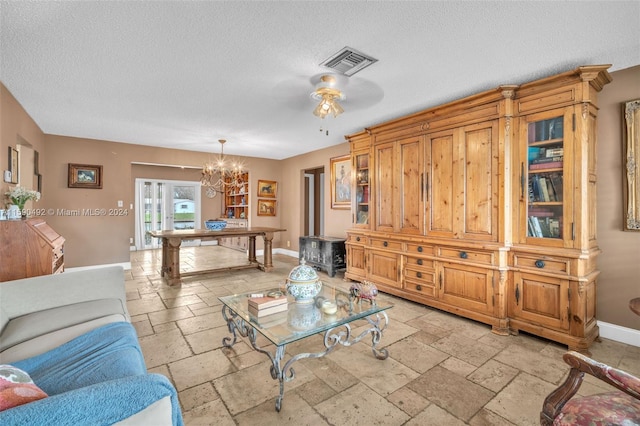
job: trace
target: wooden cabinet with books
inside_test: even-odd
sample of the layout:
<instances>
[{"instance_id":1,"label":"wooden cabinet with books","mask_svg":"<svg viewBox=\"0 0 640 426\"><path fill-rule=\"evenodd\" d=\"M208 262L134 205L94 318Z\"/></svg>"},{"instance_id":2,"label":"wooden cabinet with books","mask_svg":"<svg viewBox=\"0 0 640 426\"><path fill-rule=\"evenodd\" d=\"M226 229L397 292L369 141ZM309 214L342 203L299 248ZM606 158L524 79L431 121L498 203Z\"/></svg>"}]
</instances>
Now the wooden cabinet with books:
<instances>
[{"instance_id":1,"label":"wooden cabinet with books","mask_svg":"<svg viewBox=\"0 0 640 426\"><path fill-rule=\"evenodd\" d=\"M353 211L352 226L359 228L369 228L369 209L371 197L370 190L370 170L369 166L370 162L369 137L368 133L363 132L351 137L351 156L352 160L353 180L352 184L355 190L355 197L352 197L352 213Z\"/></svg>"},{"instance_id":2,"label":"wooden cabinet with books","mask_svg":"<svg viewBox=\"0 0 640 426\"><path fill-rule=\"evenodd\" d=\"M347 279L373 281L380 290L490 324L497 335L525 331L569 345L570 349L586 351L598 334L595 318L596 259L599 251L595 234L596 133L597 93L610 81L608 66L587 66L518 86L508 85L376 125L348 137L355 173L352 187L357 199L352 203L353 227L347 233ZM360 181L358 176L363 154L367 159L369 197L367 223L358 222Z\"/></svg>"}]
</instances>

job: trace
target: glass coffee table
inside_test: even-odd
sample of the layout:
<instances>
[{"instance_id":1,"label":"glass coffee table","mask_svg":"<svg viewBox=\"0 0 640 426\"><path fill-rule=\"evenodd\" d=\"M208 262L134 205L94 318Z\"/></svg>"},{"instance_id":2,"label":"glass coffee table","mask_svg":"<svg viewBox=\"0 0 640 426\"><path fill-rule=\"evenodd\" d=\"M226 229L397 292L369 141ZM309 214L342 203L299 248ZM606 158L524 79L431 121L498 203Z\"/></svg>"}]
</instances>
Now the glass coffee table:
<instances>
[{"instance_id":1,"label":"glass coffee table","mask_svg":"<svg viewBox=\"0 0 640 426\"><path fill-rule=\"evenodd\" d=\"M247 338L254 349L268 356L271 361L270 373L273 379L279 381L280 393L276 400L276 410L280 412L284 391L284 383L294 379L296 375L291 365L301 359L323 357L335 349L338 345L351 346L371 334L373 355L382 361L388 357L388 350L377 348L384 330L388 327L389 320L385 311L394 305L378 301L370 302L366 300L359 301L351 297L349 293L324 284L321 291L311 304L296 303L292 297L288 295L288 306L286 311L272 314L258 318L248 312L248 298L277 294L280 289L266 290L262 293L237 294L218 298L223 304L222 315L227 324L232 337L225 337L222 342L225 347L231 347L236 343L238 335ZM324 349L316 353L301 353L293 356L283 364L286 345L319 333L324 333ZM350 323L362 318L368 322L368 328L356 336L352 334ZM273 354L257 345L257 335L262 335L277 347ZM334 301L333 306L322 305L326 301Z\"/></svg>"}]
</instances>

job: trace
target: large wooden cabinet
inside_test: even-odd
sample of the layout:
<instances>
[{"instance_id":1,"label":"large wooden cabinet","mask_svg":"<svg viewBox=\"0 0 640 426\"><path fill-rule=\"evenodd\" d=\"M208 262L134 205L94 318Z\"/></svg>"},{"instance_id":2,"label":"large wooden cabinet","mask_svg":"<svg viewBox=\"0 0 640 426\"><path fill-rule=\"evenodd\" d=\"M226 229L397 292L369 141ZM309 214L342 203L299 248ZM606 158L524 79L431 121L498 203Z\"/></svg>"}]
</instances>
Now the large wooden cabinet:
<instances>
[{"instance_id":1,"label":"large wooden cabinet","mask_svg":"<svg viewBox=\"0 0 640 426\"><path fill-rule=\"evenodd\" d=\"M525 331L567 344L571 349L586 351L598 334L595 318L597 240L595 229L596 137L597 94L610 80L607 66L584 66L565 73L518 86L508 85L374 126L350 136L353 170L353 225L346 241L347 279L372 281L383 291L490 324L495 333L504 334ZM363 185L369 194L365 201Z\"/></svg>"},{"instance_id":2,"label":"large wooden cabinet","mask_svg":"<svg viewBox=\"0 0 640 426\"><path fill-rule=\"evenodd\" d=\"M0 282L63 272L64 268L64 245L65 239L54 230L42 219L35 218L24 220L12 220L0 221Z\"/></svg>"}]
</instances>

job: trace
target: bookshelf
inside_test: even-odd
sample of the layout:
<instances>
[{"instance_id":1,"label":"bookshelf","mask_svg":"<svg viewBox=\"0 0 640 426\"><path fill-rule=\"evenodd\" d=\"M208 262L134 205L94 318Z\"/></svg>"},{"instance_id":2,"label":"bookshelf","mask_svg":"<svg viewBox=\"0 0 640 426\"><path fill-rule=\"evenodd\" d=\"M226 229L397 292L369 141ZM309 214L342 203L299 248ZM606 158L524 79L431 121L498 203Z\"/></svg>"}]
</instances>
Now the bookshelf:
<instances>
[{"instance_id":1,"label":"bookshelf","mask_svg":"<svg viewBox=\"0 0 640 426\"><path fill-rule=\"evenodd\" d=\"M563 239L564 190L564 116L560 115L527 123L527 138L528 142L527 159L527 237Z\"/></svg>"},{"instance_id":2,"label":"bookshelf","mask_svg":"<svg viewBox=\"0 0 640 426\"><path fill-rule=\"evenodd\" d=\"M222 212L227 223L227 228L247 228L249 215L249 176L248 172L243 172L241 176L242 182L241 186L226 186L224 193L224 204ZM245 252L248 248L248 237L234 237L220 238L219 244L226 247ZM230 178L225 178L226 183L230 181Z\"/></svg>"}]
</instances>

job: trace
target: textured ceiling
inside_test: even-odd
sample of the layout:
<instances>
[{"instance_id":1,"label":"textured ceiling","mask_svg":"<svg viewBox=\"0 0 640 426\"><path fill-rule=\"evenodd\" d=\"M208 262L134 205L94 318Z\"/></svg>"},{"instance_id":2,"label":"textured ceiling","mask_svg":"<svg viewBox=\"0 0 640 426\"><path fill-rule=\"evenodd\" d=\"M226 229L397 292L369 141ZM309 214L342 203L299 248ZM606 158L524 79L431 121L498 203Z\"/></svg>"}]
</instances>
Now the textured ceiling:
<instances>
[{"instance_id":1,"label":"textured ceiling","mask_svg":"<svg viewBox=\"0 0 640 426\"><path fill-rule=\"evenodd\" d=\"M53 2L0 1L0 79L45 133L217 153L217 139L226 138L225 153L281 159L344 142L344 135L356 132L364 127L504 84L518 84L587 64L612 64L610 72L640 64L640 1L590 1L518 1L326 2L289 1L133 2L129 1ZM311 113L316 103L310 99L313 77L328 70L318 64L346 45L376 58L380 61L347 79L343 115L320 120Z\"/></svg>"}]
</instances>

